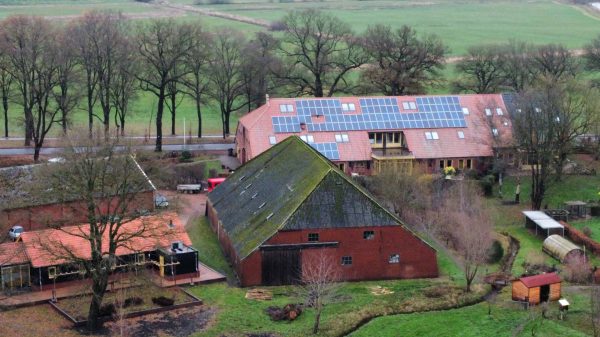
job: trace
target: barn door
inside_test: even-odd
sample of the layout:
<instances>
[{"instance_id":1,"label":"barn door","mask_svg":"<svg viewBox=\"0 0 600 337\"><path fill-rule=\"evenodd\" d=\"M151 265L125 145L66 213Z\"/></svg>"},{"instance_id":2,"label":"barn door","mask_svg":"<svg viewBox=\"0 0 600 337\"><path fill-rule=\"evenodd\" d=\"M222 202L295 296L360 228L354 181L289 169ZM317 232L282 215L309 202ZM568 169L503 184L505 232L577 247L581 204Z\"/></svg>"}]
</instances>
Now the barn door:
<instances>
[{"instance_id":1,"label":"barn door","mask_svg":"<svg viewBox=\"0 0 600 337\"><path fill-rule=\"evenodd\" d=\"M285 250L266 250L262 251L262 284L271 286L278 285L294 284L299 282L301 274L301 266L300 249L287 249Z\"/></svg>"}]
</instances>

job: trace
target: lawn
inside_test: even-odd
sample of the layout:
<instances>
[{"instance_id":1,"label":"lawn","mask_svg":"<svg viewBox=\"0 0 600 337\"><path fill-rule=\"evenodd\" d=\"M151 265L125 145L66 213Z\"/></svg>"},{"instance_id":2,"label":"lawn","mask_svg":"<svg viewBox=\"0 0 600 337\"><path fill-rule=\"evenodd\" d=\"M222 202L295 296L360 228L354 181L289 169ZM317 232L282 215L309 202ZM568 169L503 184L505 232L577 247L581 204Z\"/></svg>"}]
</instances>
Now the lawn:
<instances>
[{"instance_id":1,"label":"lawn","mask_svg":"<svg viewBox=\"0 0 600 337\"><path fill-rule=\"evenodd\" d=\"M188 226L187 231L194 246L198 251L200 261L212 268L226 275L230 280L234 280L235 276L219 245L216 235L212 230L206 217L200 217L194 222L192 226Z\"/></svg>"},{"instance_id":2,"label":"lawn","mask_svg":"<svg viewBox=\"0 0 600 337\"><path fill-rule=\"evenodd\" d=\"M592 219L580 221L573 221L569 223L579 230L583 230L584 227L588 227L591 231L591 238L597 242L600 242L600 218L592 218Z\"/></svg>"}]
</instances>

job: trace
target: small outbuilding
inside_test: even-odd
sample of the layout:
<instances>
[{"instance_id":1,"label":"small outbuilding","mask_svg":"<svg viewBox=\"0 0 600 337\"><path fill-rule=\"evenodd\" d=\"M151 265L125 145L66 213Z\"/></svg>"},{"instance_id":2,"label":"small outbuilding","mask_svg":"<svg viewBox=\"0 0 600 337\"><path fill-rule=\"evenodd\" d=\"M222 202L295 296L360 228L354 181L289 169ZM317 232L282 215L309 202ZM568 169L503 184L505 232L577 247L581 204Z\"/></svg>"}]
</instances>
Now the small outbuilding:
<instances>
[{"instance_id":1,"label":"small outbuilding","mask_svg":"<svg viewBox=\"0 0 600 337\"><path fill-rule=\"evenodd\" d=\"M521 212L525 215L525 227L528 228L534 229L536 234L537 235L541 234L545 237L549 236L553 234L560 234L564 237L564 226L545 213L540 211L525 211Z\"/></svg>"},{"instance_id":2,"label":"small outbuilding","mask_svg":"<svg viewBox=\"0 0 600 337\"><path fill-rule=\"evenodd\" d=\"M512 299L518 301L523 301L533 305L543 302L560 300L561 294L561 278L555 273L547 273L533 276L523 277L512 281Z\"/></svg>"},{"instance_id":3,"label":"small outbuilding","mask_svg":"<svg viewBox=\"0 0 600 337\"><path fill-rule=\"evenodd\" d=\"M583 256L583 251L581 248L562 236L554 234L556 235L551 235L546 238L543 243L543 251L549 255L557 259L562 262L566 261L570 258L574 256Z\"/></svg>"}]
</instances>

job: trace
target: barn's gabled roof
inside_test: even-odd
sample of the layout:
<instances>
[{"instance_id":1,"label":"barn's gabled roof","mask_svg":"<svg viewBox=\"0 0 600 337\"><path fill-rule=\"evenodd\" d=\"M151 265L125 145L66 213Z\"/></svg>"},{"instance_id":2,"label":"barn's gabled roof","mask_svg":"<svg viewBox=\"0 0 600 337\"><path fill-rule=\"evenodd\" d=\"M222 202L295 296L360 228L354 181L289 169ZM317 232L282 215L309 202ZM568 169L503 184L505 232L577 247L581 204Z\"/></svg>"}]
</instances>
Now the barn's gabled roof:
<instances>
[{"instance_id":1,"label":"barn's gabled roof","mask_svg":"<svg viewBox=\"0 0 600 337\"><path fill-rule=\"evenodd\" d=\"M229 237L232 245L240 259L245 258L279 230L295 230L311 228L327 228L401 225L400 221L381 206L365 191L316 150L297 137L289 137L240 167L237 171L208 195L209 200L216 212L222 227Z\"/></svg>"}]
</instances>

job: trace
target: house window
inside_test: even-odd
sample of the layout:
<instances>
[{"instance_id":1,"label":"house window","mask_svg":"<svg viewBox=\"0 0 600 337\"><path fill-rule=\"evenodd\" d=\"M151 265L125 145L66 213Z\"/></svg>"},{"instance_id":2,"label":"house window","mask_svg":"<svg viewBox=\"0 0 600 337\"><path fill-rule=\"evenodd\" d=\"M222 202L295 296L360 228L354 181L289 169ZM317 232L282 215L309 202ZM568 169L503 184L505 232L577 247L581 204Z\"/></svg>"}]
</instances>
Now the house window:
<instances>
[{"instance_id":1,"label":"house window","mask_svg":"<svg viewBox=\"0 0 600 337\"><path fill-rule=\"evenodd\" d=\"M431 132L432 137L434 140L438 140L439 138L439 137L437 132Z\"/></svg>"},{"instance_id":2,"label":"house window","mask_svg":"<svg viewBox=\"0 0 600 337\"><path fill-rule=\"evenodd\" d=\"M378 144L382 144L383 142L383 137L382 133L377 133L375 134L376 138L376 143Z\"/></svg>"},{"instance_id":3,"label":"house window","mask_svg":"<svg viewBox=\"0 0 600 337\"><path fill-rule=\"evenodd\" d=\"M447 165L445 166L449 167L452 166L452 160L447 160Z\"/></svg>"},{"instance_id":4,"label":"house window","mask_svg":"<svg viewBox=\"0 0 600 337\"><path fill-rule=\"evenodd\" d=\"M349 136L347 134L343 134L341 135L342 137L342 142L349 142Z\"/></svg>"},{"instance_id":5,"label":"house window","mask_svg":"<svg viewBox=\"0 0 600 337\"><path fill-rule=\"evenodd\" d=\"M349 138L347 134L336 134L335 137L336 142L349 142Z\"/></svg>"},{"instance_id":6,"label":"house window","mask_svg":"<svg viewBox=\"0 0 600 337\"><path fill-rule=\"evenodd\" d=\"M136 263L139 264L144 264L145 262L145 254L141 253L143 254L137 254L136 257Z\"/></svg>"},{"instance_id":7,"label":"house window","mask_svg":"<svg viewBox=\"0 0 600 337\"><path fill-rule=\"evenodd\" d=\"M503 115L503 110L501 108L498 108L496 109L497 115Z\"/></svg>"},{"instance_id":8,"label":"house window","mask_svg":"<svg viewBox=\"0 0 600 337\"><path fill-rule=\"evenodd\" d=\"M363 234L363 239L369 240L374 239L375 234L374 231L364 231Z\"/></svg>"},{"instance_id":9,"label":"house window","mask_svg":"<svg viewBox=\"0 0 600 337\"><path fill-rule=\"evenodd\" d=\"M346 112L349 111L356 111L355 104L353 103L343 103L342 106L342 110Z\"/></svg>"},{"instance_id":10,"label":"house window","mask_svg":"<svg viewBox=\"0 0 600 337\"><path fill-rule=\"evenodd\" d=\"M415 102L402 102L404 110L415 110L417 109L416 104Z\"/></svg>"},{"instance_id":11,"label":"house window","mask_svg":"<svg viewBox=\"0 0 600 337\"><path fill-rule=\"evenodd\" d=\"M427 140L431 140L433 139L432 137L432 133L430 132L425 132L425 136Z\"/></svg>"},{"instance_id":12,"label":"house window","mask_svg":"<svg viewBox=\"0 0 600 337\"><path fill-rule=\"evenodd\" d=\"M369 140L370 144L374 144L375 142L375 133L369 133Z\"/></svg>"},{"instance_id":13,"label":"house window","mask_svg":"<svg viewBox=\"0 0 600 337\"><path fill-rule=\"evenodd\" d=\"M459 139L463 139L465 138L464 133L463 131L459 131L457 132L458 136Z\"/></svg>"},{"instance_id":14,"label":"house window","mask_svg":"<svg viewBox=\"0 0 600 337\"><path fill-rule=\"evenodd\" d=\"M305 142L310 143L314 143L314 136L312 135L301 135L300 138Z\"/></svg>"},{"instance_id":15,"label":"house window","mask_svg":"<svg viewBox=\"0 0 600 337\"><path fill-rule=\"evenodd\" d=\"M496 128L492 128L492 132L494 137L497 137L498 135L498 130Z\"/></svg>"},{"instance_id":16,"label":"house window","mask_svg":"<svg viewBox=\"0 0 600 337\"><path fill-rule=\"evenodd\" d=\"M439 163L439 168L442 169L445 167L444 164L444 160L440 160Z\"/></svg>"},{"instance_id":17,"label":"house window","mask_svg":"<svg viewBox=\"0 0 600 337\"><path fill-rule=\"evenodd\" d=\"M341 264L344 265L352 265L352 257L350 256L342 256L341 260Z\"/></svg>"},{"instance_id":18,"label":"house window","mask_svg":"<svg viewBox=\"0 0 600 337\"><path fill-rule=\"evenodd\" d=\"M492 114L491 109L487 108L486 107L485 112L486 116L492 116Z\"/></svg>"},{"instance_id":19,"label":"house window","mask_svg":"<svg viewBox=\"0 0 600 337\"><path fill-rule=\"evenodd\" d=\"M294 111L293 106L294 105L288 104L280 104L280 112L283 113L290 113Z\"/></svg>"},{"instance_id":20,"label":"house window","mask_svg":"<svg viewBox=\"0 0 600 337\"><path fill-rule=\"evenodd\" d=\"M467 169L471 169L472 167L472 161L471 159L467 159L466 162Z\"/></svg>"},{"instance_id":21,"label":"house window","mask_svg":"<svg viewBox=\"0 0 600 337\"><path fill-rule=\"evenodd\" d=\"M400 263L400 258L399 254L394 254L390 255L388 262L391 264L395 264Z\"/></svg>"},{"instance_id":22,"label":"house window","mask_svg":"<svg viewBox=\"0 0 600 337\"><path fill-rule=\"evenodd\" d=\"M463 106L462 111L464 115L469 115L469 109L465 107L464 108Z\"/></svg>"},{"instance_id":23,"label":"house window","mask_svg":"<svg viewBox=\"0 0 600 337\"><path fill-rule=\"evenodd\" d=\"M276 143L276 137L274 136L269 136L269 142L271 145L275 145Z\"/></svg>"},{"instance_id":24,"label":"house window","mask_svg":"<svg viewBox=\"0 0 600 337\"><path fill-rule=\"evenodd\" d=\"M460 159L458 164L458 168L461 169L465 168L464 167L464 160L462 159Z\"/></svg>"},{"instance_id":25,"label":"house window","mask_svg":"<svg viewBox=\"0 0 600 337\"><path fill-rule=\"evenodd\" d=\"M311 242L318 242L319 240L319 233L309 233L308 236L308 241Z\"/></svg>"}]
</instances>

